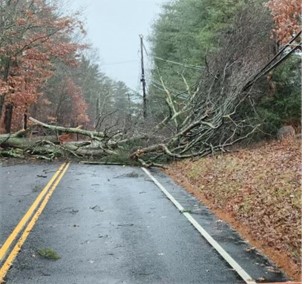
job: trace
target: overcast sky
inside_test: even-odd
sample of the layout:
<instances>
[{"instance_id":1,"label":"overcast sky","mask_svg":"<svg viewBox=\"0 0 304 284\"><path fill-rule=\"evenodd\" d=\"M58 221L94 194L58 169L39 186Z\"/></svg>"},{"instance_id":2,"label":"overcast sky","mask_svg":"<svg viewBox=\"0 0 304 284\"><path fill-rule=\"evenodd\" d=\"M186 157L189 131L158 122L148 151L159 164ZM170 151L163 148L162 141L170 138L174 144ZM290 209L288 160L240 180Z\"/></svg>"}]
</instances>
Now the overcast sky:
<instances>
[{"instance_id":1,"label":"overcast sky","mask_svg":"<svg viewBox=\"0 0 304 284\"><path fill-rule=\"evenodd\" d=\"M98 54L101 60L101 70L114 80L124 81L129 87L138 91L140 88L140 44L139 34L144 35L145 44L149 49L147 39L151 31L152 24L156 19L161 9L161 4L169 1L167 0L75 0L70 2L74 9L82 9L88 34L87 38L94 48L98 49Z\"/></svg>"}]
</instances>

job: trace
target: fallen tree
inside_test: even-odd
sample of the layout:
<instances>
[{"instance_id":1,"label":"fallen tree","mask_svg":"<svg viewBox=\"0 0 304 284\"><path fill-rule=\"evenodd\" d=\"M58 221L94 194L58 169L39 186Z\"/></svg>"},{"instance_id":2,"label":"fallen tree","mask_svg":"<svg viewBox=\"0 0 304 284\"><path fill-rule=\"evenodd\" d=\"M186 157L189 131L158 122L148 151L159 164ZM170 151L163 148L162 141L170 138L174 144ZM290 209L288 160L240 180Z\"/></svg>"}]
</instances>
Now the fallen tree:
<instances>
[{"instance_id":1,"label":"fallen tree","mask_svg":"<svg viewBox=\"0 0 304 284\"><path fill-rule=\"evenodd\" d=\"M140 164L146 166L160 165L170 160L205 156L220 151L226 151L227 147L231 146L249 137L259 129L261 123L251 115L255 112L255 98L267 95L263 93L267 81L265 76L286 59L302 45L299 41L301 33L297 34L287 45L274 55L271 49L272 40L266 41L262 34L254 31L255 24L250 22L250 11L240 17L237 26L241 30L221 39L225 50L218 51L207 60L201 79L194 89L189 86L187 80L181 75L186 91L181 95L175 93L167 87L160 75L159 84L163 91L167 112L162 121L155 123L149 119L141 120L137 117L133 119L132 131L122 130L108 126L103 128L99 126L102 131L86 130L79 127L74 128L48 124L29 117L31 123L28 129L12 134L0 134L0 154L4 156L23 157L27 155L32 155L39 158L50 160L61 157L68 158L73 157L79 160L96 160L102 162L111 162ZM35 127L49 130L44 136L30 136ZM78 142L73 135L81 136ZM245 26L253 31L243 30ZM259 50L255 49L259 44Z\"/></svg>"},{"instance_id":2,"label":"fallen tree","mask_svg":"<svg viewBox=\"0 0 304 284\"><path fill-rule=\"evenodd\" d=\"M123 147L131 142L144 139L145 135L134 135L130 137L123 135L119 130L111 133L107 131L103 132L85 130L78 127L76 128L72 128L48 124L40 121L34 118L30 117L29 120L31 123L29 128L12 134L0 134L0 155L14 157L24 157L27 155L31 155L43 159L50 160L61 157L73 157L81 160L86 159L96 160L101 159L117 157L120 157ZM53 133L52 135L40 136L30 136L35 128L37 133L37 127L41 127L47 129ZM73 134L80 135L82 140L73 139Z\"/></svg>"},{"instance_id":3,"label":"fallen tree","mask_svg":"<svg viewBox=\"0 0 304 284\"><path fill-rule=\"evenodd\" d=\"M255 108L256 101L263 97L273 96L271 77L266 76L298 50L301 50L301 32L297 33L293 39L274 54L275 41L264 36L271 30L271 24L266 14L264 21L265 33L256 33L255 27L261 18L253 17L250 9L246 7L235 20L235 29L232 33L224 31L223 37L219 39L223 48L210 56L205 65L202 76L198 85L195 89L191 89L183 75L180 76L184 82L186 92L177 94L166 86L161 75L158 84L164 92L165 100L168 110L168 114L156 128L158 132L164 128L169 129L170 134L168 138L155 144L139 149L130 156L134 159L140 159L154 163L164 156L170 159L179 159L205 156L220 151L224 151L229 147L252 136L255 132L259 131L263 121L259 120L259 116Z\"/></svg>"},{"instance_id":4,"label":"fallen tree","mask_svg":"<svg viewBox=\"0 0 304 284\"><path fill-rule=\"evenodd\" d=\"M188 91L188 99L182 106L176 97L166 87L160 77L166 97L166 103L169 111L165 119L153 127L147 128L144 123L135 134L117 130L93 131L78 128L72 128L47 124L30 117L30 128L11 134L0 134L0 154L4 156L17 157L21 158L27 155L31 155L41 159L52 160L59 157L68 158L72 157L81 160L96 160L104 162L114 162L140 164L147 167L152 166L162 166L161 163L171 160L205 156L220 151L224 151L228 147L249 137L258 130L260 125L250 117L240 116L238 110L258 90L253 88L252 79L243 80L234 74L248 74L247 65L242 62L234 62L224 65L222 73L215 76L209 76L209 80L200 84L195 91L191 91L185 79L184 83ZM48 134L43 136L30 136L31 132L38 127L48 130ZM165 129L170 129L170 135L159 134ZM81 141L74 140L72 135L80 135ZM210 86L206 94L206 86Z\"/></svg>"}]
</instances>

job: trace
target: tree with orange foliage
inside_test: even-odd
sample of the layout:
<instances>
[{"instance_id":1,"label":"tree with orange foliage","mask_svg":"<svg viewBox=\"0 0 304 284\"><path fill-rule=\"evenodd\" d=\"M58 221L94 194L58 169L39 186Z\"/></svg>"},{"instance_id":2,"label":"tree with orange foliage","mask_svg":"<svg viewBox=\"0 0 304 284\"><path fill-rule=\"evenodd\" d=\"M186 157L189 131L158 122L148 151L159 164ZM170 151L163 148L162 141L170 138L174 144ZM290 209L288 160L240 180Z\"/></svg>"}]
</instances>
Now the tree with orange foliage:
<instances>
[{"instance_id":1,"label":"tree with orange foliage","mask_svg":"<svg viewBox=\"0 0 304 284\"><path fill-rule=\"evenodd\" d=\"M271 11L275 24L274 34L276 39L279 44L285 44L289 42L297 33L301 31L301 22L302 0L270 0L265 4Z\"/></svg>"},{"instance_id":2,"label":"tree with orange foliage","mask_svg":"<svg viewBox=\"0 0 304 284\"><path fill-rule=\"evenodd\" d=\"M59 60L69 64L76 64L76 52L83 46L73 43L70 38L73 32L78 29L82 29L81 23L76 19L72 17L63 17L57 16L57 8L43 0L20 1L16 0L3 0L0 5L0 39L0 120L2 128L7 132L21 128L23 123L23 116L27 111L31 105L35 104L41 93L41 89L45 82L52 76L53 72L54 62Z\"/></svg>"},{"instance_id":3,"label":"tree with orange foliage","mask_svg":"<svg viewBox=\"0 0 304 284\"><path fill-rule=\"evenodd\" d=\"M89 118L86 112L88 108L88 106L84 99L82 91L82 89L78 86L75 83L71 78L67 78L64 80L65 84L65 91L66 95L69 99L68 104L67 103L63 109L64 113L65 112L68 117L68 118L64 120L67 122L73 127L81 125L86 124L89 122ZM68 110L70 109L71 111Z\"/></svg>"}]
</instances>

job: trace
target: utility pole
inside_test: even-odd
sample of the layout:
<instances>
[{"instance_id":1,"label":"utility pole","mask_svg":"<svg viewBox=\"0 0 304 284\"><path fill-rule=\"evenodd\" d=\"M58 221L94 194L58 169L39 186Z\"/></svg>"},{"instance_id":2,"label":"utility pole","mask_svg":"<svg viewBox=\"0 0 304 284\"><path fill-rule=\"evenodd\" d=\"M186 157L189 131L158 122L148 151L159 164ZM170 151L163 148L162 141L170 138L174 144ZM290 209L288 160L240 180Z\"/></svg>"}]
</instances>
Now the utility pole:
<instances>
[{"instance_id":1,"label":"utility pole","mask_svg":"<svg viewBox=\"0 0 304 284\"><path fill-rule=\"evenodd\" d=\"M147 107L146 102L147 104L146 95L146 87L145 74L144 65L143 48L143 35L140 35L140 39L141 55L141 72L142 70L141 76L141 80L140 80L142 84L143 96L143 118L146 119L147 115Z\"/></svg>"}]
</instances>

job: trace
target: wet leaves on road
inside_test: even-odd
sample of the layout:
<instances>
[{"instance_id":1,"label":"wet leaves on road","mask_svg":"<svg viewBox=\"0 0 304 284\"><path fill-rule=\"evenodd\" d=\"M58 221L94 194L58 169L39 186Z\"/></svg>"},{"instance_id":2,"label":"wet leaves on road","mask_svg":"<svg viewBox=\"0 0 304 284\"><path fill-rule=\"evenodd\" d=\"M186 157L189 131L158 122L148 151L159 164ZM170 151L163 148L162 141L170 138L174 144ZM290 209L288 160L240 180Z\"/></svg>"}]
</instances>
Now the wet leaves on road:
<instances>
[{"instance_id":1,"label":"wet leaves on road","mask_svg":"<svg viewBox=\"0 0 304 284\"><path fill-rule=\"evenodd\" d=\"M100 206L96 205L92 207L89 208L96 212L101 212L105 211L101 209Z\"/></svg>"},{"instance_id":2,"label":"wet leaves on road","mask_svg":"<svg viewBox=\"0 0 304 284\"><path fill-rule=\"evenodd\" d=\"M301 193L301 140L279 142L275 141L259 144L247 149L239 149L235 152L208 157L194 161L188 160L172 164L166 172L211 208L229 220L233 219L242 233L248 233L252 239L257 240L260 249L267 248L267 253L291 275L296 278L300 278L301 264L301 210L302 206Z\"/></svg>"}]
</instances>

